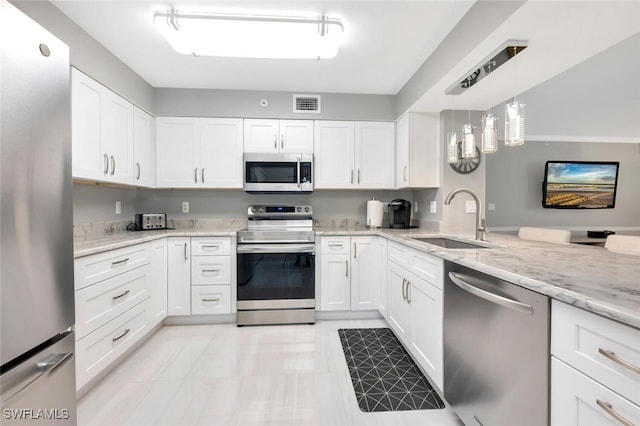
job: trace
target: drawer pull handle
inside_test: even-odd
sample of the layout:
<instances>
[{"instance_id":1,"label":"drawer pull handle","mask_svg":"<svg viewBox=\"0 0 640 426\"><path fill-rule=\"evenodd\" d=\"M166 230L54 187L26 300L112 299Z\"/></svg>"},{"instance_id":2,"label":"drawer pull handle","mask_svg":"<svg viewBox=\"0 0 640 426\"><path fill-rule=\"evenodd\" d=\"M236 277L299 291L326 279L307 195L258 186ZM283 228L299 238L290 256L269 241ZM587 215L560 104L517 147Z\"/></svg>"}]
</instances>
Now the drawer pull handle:
<instances>
[{"instance_id":1,"label":"drawer pull handle","mask_svg":"<svg viewBox=\"0 0 640 426\"><path fill-rule=\"evenodd\" d=\"M130 329L126 329L122 334L114 338L112 338L112 342L115 342L121 339L127 335L130 331Z\"/></svg>"},{"instance_id":2,"label":"drawer pull handle","mask_svg":"<svg viewBox=\"0 0 640 426\"><path fill-rule=\"evenodd\" d=\"M220 249L221 246L219 245L202 245L201 248L206 249L216 249L216 250Z\"/></svg>"},{"instance_id":3,"label":"drawer pull handle","mask_svg":"<svg viewBox=\"0 0 640 426\"><path fill-rule=\"evenodd\" d=\"M130 293L130 290L127 290L122 293L118 295L112 297L113 300L116 300L121 298L125 296Z\"/></svg>"},{"instance_id":4,"label":"drawer pull handle","mask_svg":"<svg viewBox=\"0 0 640 426\"><path fill-rule=\"evenodd\" d=\"M329 247L334 247L343 248L343 244L339 243L341 244L329 244Z\"/></svg>"},{"instance_id":5,"label":"drawer pull handle","mask_svg":"<svg viewBox=\"0 0 640 426\"><path fill-rule=\"evenodd\" d=\"M608 414L616 420L621 424L625 426L634 426L634 424L625 418L615 411L610 403L602 401L599 399L596 400L597 405L601 408Z\"/></svg>"},{"instance_id":6,"label":"drawer pull handle","mask_svg":"<svg viewBox=\"0 0 640 426\"><path fill-rule=\"evenodd\" d=\"M350 276L348 275L349 269L348 260L345 260L345 277L346 277Z\"/></svg>"},{"instance_id":7,"label":"drawer pull handle","mask_svg":"<svg viewBox=\"0 0 640 426\"><path fill-rule=\"evenodd\" d=\"M599 348L599 353L619 365L635 373L640 374L640 367L634 365L618 357L614 352Z\"/></svg>"},{"instance_id":8,"label":"drawer pull handle","mask_svg":"<svg viewBox=\"0 0 640 426\"><path fill-rule=\"evenodd\" d=\"M221 270L219 269L203 269L202 272L209 273L219 272Z\"/></svg>"},{"instance_id":9,"label":"drawer pull handle","mask_svg":"<svg viewBox=\"0 0 640 426\"><path fill-rule=\"evenodd\" d=\"M114 266L122 264L127 262L131 259L128 257L127 258L117 261L112 262L112 266Z\"/></svg>"},{"instance_id":10,"label":"drawer pull handle","mask_svg":"<svg viewBox=\"0 0 640 426\"><path fill-rule=\"evenodd\" d=\"M217 302L221 300L218 298L202 298L201 300L204 302Z\"/></svg>"}]
</instances>

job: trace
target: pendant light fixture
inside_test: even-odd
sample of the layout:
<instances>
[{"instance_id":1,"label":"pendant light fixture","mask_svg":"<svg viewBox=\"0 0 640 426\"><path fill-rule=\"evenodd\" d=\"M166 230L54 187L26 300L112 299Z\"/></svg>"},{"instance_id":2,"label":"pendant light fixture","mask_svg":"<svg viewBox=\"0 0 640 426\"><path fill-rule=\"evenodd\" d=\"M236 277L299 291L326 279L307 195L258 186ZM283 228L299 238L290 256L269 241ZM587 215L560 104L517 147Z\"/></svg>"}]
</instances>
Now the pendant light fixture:
<instances>
[{"instance_id":1,"label":"pendant light fixture","mask_svg":"<svg viewBox=\"0 0 640 426\"><path fill-rule=\"evenodd\" d=\"M516 146L524 144L524 111L525 105L518 102L515 94L514 97L513 102L505 104L505 146ZM515 81L514 86L517 85L517 65L514 60L514 67ZM517 52L517 47L513 46L513 56L516 56Z\"/></svg>"},{"instance_id":2,"label":"pendant light fixture","mask_svg":"<svg viewBox=\"0 0 640 426\"><path fill-rule=\"evenodd\" d=\"M491 113L491 108L490 107L488 113L482 117L482 134L481 147L483 153L493 153L497 151L497 116ZM487 64L488 68L488 74L490 74L492 66L496 63L491 61Z\"/></svg>"},{"instance_id":3,"label":"pendant light fixture","mask_svg":"<svg viewBox=\"0 0 640 426\"><path fill-rule=\"evenodd\" d=\"M457 137L457 132L455 131L454 110L453 103L452 101L451 118L451 131L447 135L447 158L449 164L456 164L460 159L460 152L459 145Z\"/></svg>"},{"instance_id":4,"label":"pendant light fixture","mask_svg":"<svg viewBox=\"0 0 640 426\"><path fill-rule=\"evenodd\" d=\"M470 110L468 110L468 124L463 125L462 142L462 159L468 159L475 158L479 155L476 149L475 134L476 126L471 125L470 114Z\"/></svg>"}]
</instances>

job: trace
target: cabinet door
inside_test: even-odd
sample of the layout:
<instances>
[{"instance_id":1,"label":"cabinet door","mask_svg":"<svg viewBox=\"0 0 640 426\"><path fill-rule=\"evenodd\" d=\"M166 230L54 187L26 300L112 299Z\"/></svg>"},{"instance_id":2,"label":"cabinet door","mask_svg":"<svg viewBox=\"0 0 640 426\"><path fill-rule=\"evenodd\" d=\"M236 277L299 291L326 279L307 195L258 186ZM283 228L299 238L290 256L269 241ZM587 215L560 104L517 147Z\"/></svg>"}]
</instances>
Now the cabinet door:
<instances>
[{"instance_id":1,"label":"cabinet door","mask_svg":"<svg viewBox=\"0 0 640 426\"><path fill-rule=\"evenodd\" d=\"M636 425L640 424L640 407L554 357L551 357L551 426L571 426L614 425L629 424ZM618 415L627 421L627 423L614 419L613 415Z\"/></svg>"},{"instance_id":2,"label":"cabinet door","mask_svg":"<svg viewBox=\"0 0 640 426\"><path fill-rule=\"evenodd\" d=\"M199 164L200 181L204 187L221 188L242 188L242 163L243 129L242 119L210 118L212 119L202 119L201 123L200 144L199 150L195 151L194 164Z\"/></svg>"},{"instance_id":3,"label":"cabinet door","mask_svg":"<svg viewBox=\"0 0 640 426\"><path fill-rule=\"evenodd\" d=\"M280 144L279 135L279 120L252 119L244 119L244 152L278 152Z\"/></svg>"},{"instance_id":4,"label":"cabinet door","mask_svg":"<svg viewBox=\"0 0 640 426\"><path fill-rule=\"evenodd\" d=\"M316 121L314 131L314 158L315 188L333 188L342 189L354 187L355 177L354 162L355 128L353 122L341 121Z\"/></svg>"},{"instance_id":5,"label":"cabinet door","mask_svg":"<svg viewBox=\"0 0 640 426\"><path fill-rule=\"evenodd\" d=\"M441 390L443 389L443 292L420 278L413 276L409 278L408 293L411 309L411 339L412 351L417 361Z\"/></svg>"},{"instance_id":6,"label":"cabinet door","mask_svg":"<svg viewBox=\"0 0 640 426\"><path fill-rule=\"evenodd\" d=\"M168 272L168 247L167 238L162 239L150 242L151 262L149 270L150 293L149 308L149 314L150 328L162 321L167 315L167 294Z\"/></svg>"},{"instance_id":7,"label":"cabinet door","mask_svg":"<svg viewBox=\"0 0 640 426\"><path fill-rule=\"evenodd\" d=\"M169 237L168 240L168 263L167 272L168 282L168 315L191 315L191 309L190 257L190 238Z\"/></svg>"},{"instance_id":8,"label":"cabinet door","mask_svg":"<svg viewBox=\"0 0 640 426\"><path fill-rule=\"evenodd\" d=\"M389 261L388 276L388 322L395 331L397 335L404 344L408 346L410 345L411 310L406 297L406 276L408 273L402 268Z\"/></svg>"},{"instance_id":9,"label":"cabinet door","mask_svg":"<svg viewBox=\"0 0 640 426\"><path fill-rule=\"evenodd\" d=\"M405 114L396 122L396 145L395 162L395 184L396 188L403 188L410 187L409 177L411 172L410 167L410 114Z\"/></svg>"},{"instance_id":10,"label":"cabinet door","mask_svg":"<svg viewBox=\"0 0 640 426\"><path fill-rule=\"evenodd\" d=\"M388 276L387 272L388 268L387 255L387 250L388 246L387 239L380 237L378 240L378 263L377 267L378 271L378 310L383 317L383 318L388 319L388 284L387 280Z\"/></svg>"},{"instance_id":11,"label":"cabinet door","mask_svg":"<svg viewBox=\"0 0 640 426\"><path fill-rule=\"evenodd\" d=\"M106 93L103 97L103 125L101 128L101 155L107 155L109 159L109 180L115 182L125 184L133 184L133 105L129 102L105 88Z\"/></svg>"},{"instance_id":12,"label":"cabinet door","mask_svg":"<svg viewBox=\"0 0 640 426\"><path fill-rule=\"evenodd\" d=\"M351 307L350 304L350 259L348 254L343 255L321 255L320 265L321 287L321 301L320 305L322 311L349 311Z\"/></svg>"},{"instance_id":13,"label":"cabinet door","mask_svg":"<svg viewBox=\"0 0 640 426\"><path fill-rule=\"evenodd\" d=\"M155 122L153 117L137 107L134 107L133 116L133 139L134 153L133 176L133 184L137 186L152 187L155 185L156 168L155 147Z\"/></svg>"},{"instance_id":14,"label":"cabinet door","mask_svg":"<svg viewBox=\"0 0 640 426\"><path fill-rule=\"evenodd\" d=\"M360 236L351 238L352 275L351 280L351 310L376 310L378 306L378 252L377 237L373 236Z\"/></svg>"},{"instance_id":15,"label":"cabinet door","mask_svg":"<svg viewBox=\"0 0 640 426\"><path fill-rule=\"evenodd\" d=\"M156 121L156 129L157 178L157 187L196 187L200 181L199 172L193 162L194 153L199 145L199 120L194 118L158 117Z\"/></svg>"},{"instance_id":16,"label":"cabinet door","mask_svg":"<svg viewBox=\"0 0 640 426\"><path fill-rule=\"evenodd\" d=\"M280 137L279 146L280 152L287 153L313 153L313 141L314 131L313 120L281 120L279 124L279 129Z\"/></svg>"},{"instance_id":17,"label":"cabinet door","mask_svg":"<svg viewBox=\"0 0 640 426\"><path fill-rule=\"evenodd\" d=\"M102 124L103 87L94 80L72 67L71 72L72 149L72 174L74 178L105 180L109 171L108 156L106 162L101 154L100 139Z\"/></svg>"},{"instance_id":18,"label":"cabinet door","mask_svg":"<svg viewBox=\"0 0 640 426\"><path fill-rule=\"evenodd\" d=\"M392 160L394 157L394 134L395 126L393 122L355 122L355 161L356 187L364 189L394 189L394 164Z\"/></svg>"}]
</instances>

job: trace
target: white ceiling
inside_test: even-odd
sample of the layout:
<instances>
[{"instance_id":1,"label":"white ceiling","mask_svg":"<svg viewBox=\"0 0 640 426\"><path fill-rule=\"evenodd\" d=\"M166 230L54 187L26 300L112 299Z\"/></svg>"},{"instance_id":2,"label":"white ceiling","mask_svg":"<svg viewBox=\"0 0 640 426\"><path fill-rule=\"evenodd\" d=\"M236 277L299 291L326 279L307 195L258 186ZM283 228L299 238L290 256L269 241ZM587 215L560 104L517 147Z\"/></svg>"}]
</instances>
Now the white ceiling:
<instances>
[{"instance_id":1,"label":"white ceiling","mask_svg":"<svg viewBox=\"0 0 640 426\"><path fill-rule=\"evenodd\" d=\"M613 1L575 0L529 0L485 38L479 39L469 51L441 53L435 50L456 25L476 0L386 1L352 1L329 2L320 0L295 2L245 1L90 1L51 0L57 7L154 87L268 90L307 93L362 93L395 95L430 56L454 57L453 65L436 81L423 88L424 93L410 109L424 111L440 111L446 108L484 110L542 83L630 37L640 31L640 0ZM152 25L153 11L165 9L171 5L179 9L274 13L324 13L342 18L345 23L347 38L335 59L320 61L190 57L174 52ZM529 48L460 96L446 96L444 90L466 76L508 39L528 40ZM637 52L630 52L627 63L612 65L640 68ZM598 78L607 78L606 70L599 70ZM485 22L475 22L470 25L480 28ZM584 76L585 82L589 82L592 76Z\"/></svg>"}]
</instances>

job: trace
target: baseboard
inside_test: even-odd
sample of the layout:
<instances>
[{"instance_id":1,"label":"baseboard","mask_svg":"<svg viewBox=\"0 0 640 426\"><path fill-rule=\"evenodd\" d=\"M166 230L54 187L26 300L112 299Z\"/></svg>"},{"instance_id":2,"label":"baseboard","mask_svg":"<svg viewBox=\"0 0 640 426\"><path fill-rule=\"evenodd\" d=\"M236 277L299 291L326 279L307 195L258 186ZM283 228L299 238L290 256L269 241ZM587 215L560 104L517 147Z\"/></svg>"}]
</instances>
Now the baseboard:
<instances>
[{"instance_id":1,"label":"baseboard","mask_svg":"<svg viewBox=\"0 0 640 426\"><path fill-rule=\"evenodd\" d=\"M376 310L370 310L366 311L316 311L316 320L348 320L371 319L381 319L382 315Z\"/></svg>"}]
</instances>

